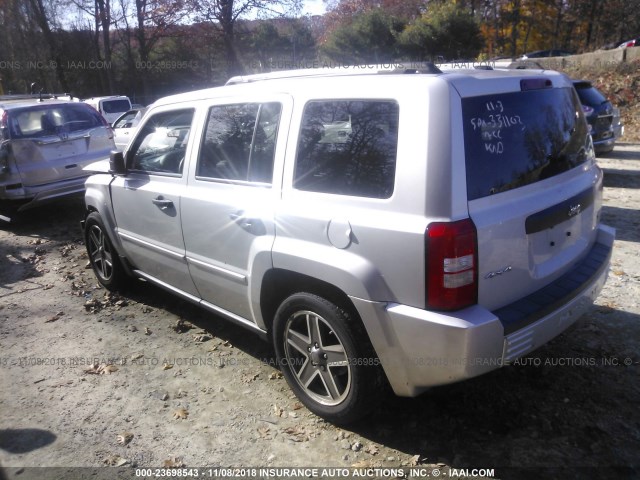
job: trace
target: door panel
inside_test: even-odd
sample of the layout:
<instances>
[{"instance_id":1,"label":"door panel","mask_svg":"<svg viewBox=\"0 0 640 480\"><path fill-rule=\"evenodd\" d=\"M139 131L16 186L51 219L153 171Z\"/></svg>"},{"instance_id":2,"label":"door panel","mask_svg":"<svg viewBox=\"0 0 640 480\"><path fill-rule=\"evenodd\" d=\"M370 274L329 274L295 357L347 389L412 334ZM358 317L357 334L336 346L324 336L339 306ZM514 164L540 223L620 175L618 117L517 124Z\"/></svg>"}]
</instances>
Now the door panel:
<instances>
[{"instance_id":1,"label":"door panel","mask_svg":"<svg viewBox=\"0 0 640 480\"><path fill-rule=\"evenodd\" d=\"M184 197L182 202L184 235L191 275L203 299L226 310L246 318L251 318L248 291L251 272L256 256L264 252L270 252L274 237L272 189L202 181L189 187L188 195Z\"/></svg>"},{"instance_id":2,"label":"door panel","mask_svg":"<svg viewBox=\"0 0 640 480\"><path fill-rule=\"evenodd\" d=\"M126 177L117 177L112 184L112 199L118 227L118 233L128 258L136 268L156 278L197 297L198 293L190 277L185 256L185 249L181 230L180 207L180 198L185 186L182 178L177 178L136 174L131 174Z\"/></svg>"},{"instance_id":3,"label":"door panel","mask_svg":"<svg viewBox=\"0 0 640 480\"><path fill-rule=\"evenodd\" d=\"M142 127L127 155L130 171L126 177L116 177L112 183L112 199L119 236L128 258L136 268L153 277L197 297L198 292L190 277L181 227L181 198L186 188L186 177L182 174L189 147L188 140L194 113L193 109L163 111L151 116Z\"/></svg>"},{"instance_id":4,"label":"door panel","mask_svg":"<svg viewBox=\"0 0 640 480\"><path fill-rule=\"evenodd\" d=\"M251 289L257 287L251 283L261 279L254 272L271 268L271 250L274 239L274 207L279 198L280 175L273 172L281 172L284 155L285 142L281 140L287 130L291 109L291 100L286 96L269 102L259 101L228 105L214 105L209 108L196 164L190 173L188 193L182 199L182 219L187 257L192 278L203 300L244 318L254 320L251 308Z\"/></svg>"}]
</instances>

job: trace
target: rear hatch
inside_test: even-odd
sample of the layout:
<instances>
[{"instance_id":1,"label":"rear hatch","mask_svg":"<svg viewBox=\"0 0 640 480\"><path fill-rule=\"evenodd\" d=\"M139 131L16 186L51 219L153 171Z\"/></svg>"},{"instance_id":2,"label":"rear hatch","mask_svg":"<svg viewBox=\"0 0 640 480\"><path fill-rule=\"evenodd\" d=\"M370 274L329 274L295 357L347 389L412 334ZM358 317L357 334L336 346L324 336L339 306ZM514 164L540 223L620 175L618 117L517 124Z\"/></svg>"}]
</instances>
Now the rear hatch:
<instances>
[{"instance_id":1,"label":"rear hatch","mask_svg":"<svg viewBox=\"0 0 640 480\"><path fill-rule=\"evenodd\" d=\"M100 111L109 124L111 124L117 120L122 114L130 110L131 110L131 104L128 98L117 98L113 99L105 99L100 101Z\"/></svg>"},{"instance_id":2,"label":"rear hatch","mask_svg":"<svg viewBox=\"0 0 640 480\"><path fill-rule=\"evenodd\" d=\"M579 100L569 81L558 75L502 78L476 82L475 88L461 88L467 192L469 214L477 229L478 255L478 302L490 310L495 310L522 299L548 285L570 270L588 254L595 240L601 201L602 173L595 164L592 144Z\"/></svg>"},{"instance_id":3,"label":"rear hatch","mask_svg":"<svg viewBox=\"0 0 640 480\"><path fill-rule=\"evenodd\" d=\"M12 153L24 187L41 185L88 175L81 168L101 158L106 158L113 147L112 133L99 114L87 105L79 103L69 103L32 106L22 109L11 110L7 125L10 129Z\"/></svg>"}]
</instances>

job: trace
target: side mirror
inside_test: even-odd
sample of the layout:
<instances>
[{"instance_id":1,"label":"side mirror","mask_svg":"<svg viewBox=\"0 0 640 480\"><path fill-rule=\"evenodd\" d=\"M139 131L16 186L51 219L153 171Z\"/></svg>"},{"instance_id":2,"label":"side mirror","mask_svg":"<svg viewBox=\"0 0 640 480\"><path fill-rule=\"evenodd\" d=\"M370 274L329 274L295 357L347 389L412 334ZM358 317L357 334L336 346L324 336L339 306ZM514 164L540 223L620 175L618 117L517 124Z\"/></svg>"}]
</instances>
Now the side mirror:
<instances>
[{"instance_id":1,"label":"side mirror","mask_svg":"<svg viewBox=\"0 0 640 480\"><path fill-rule=\"evenodd\" d=\"M122 151L112 151L110 155L109 170L110 173L116 175L125 175L127 172L124 155Z\"/></svg>"}]
</instances>

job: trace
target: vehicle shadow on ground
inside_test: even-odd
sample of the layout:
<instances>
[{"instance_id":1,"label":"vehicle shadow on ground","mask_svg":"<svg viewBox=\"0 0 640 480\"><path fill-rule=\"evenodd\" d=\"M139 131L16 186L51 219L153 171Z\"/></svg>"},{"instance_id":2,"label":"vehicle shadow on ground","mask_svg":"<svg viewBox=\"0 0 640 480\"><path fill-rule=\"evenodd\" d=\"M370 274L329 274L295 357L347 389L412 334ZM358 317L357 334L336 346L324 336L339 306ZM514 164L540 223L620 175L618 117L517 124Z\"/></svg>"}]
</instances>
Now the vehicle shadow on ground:
<instances>
[{"instance_id":1,"label":"vehicle shadow on ground","mask_svg":"<svg viewBox=\"0 0 640 480\"><path fill-rule=\"evenodd\" d=\"M46 446L52 443L57 439L56 435L46 430L30 428L25 429L0 429L0 449L13 454L20 454L30 452Z\"/></svg>"},{"instance_id":2,"label":"vehicle shadow on ground","mask_svg":"<svg viewBox=\"0 0 640 480\"><path fill-rule=\"evenodd\" d=\"M52 249L59 246L50 242L81 242L82 232L79 221L83 218L84 210L82 198L70 198L62 201L25 212L15 223L1 222L0 228L21 237L30 238L25 242L12 244L0 238L0 298L19 292L11 287L14 282L24 281L32 285L34 290L44 287L36 279L43 275L39 268L40 257ZM26 290L32 289L26 286Z\"/></svg>"},{"instance_id":3,"label":"vehicle shadow on ground","mask_svg":"<svg viewBox=\"0 0 640 480\"><path fill-rule=\"evenodd\" d=\"M68 239L82 239L82 231L79 222L84 219L85 210L83 197L76 196L63 199L20 213L13 223L4 222L0 223L0 229L12 232L20 236L53 240Z\"/></svg>"},{"instance_id":4,"label":"vehicle shadow on ground","mask_svg":"<svg viewBox=\"0 0 640 480\"><path fill-rule=\"evenodd\" d=\"M640 242L640 213L636 210L632 208L625 208L609 206L602 206L601 218L603 223L616 229L616 240L621 240L635 242Z\"/></svg>"},{"instance_id":5,"label":"vehicle shadow on ground","mask_svg":"<svg viewBox=\"0 0 640 480\"><path fill-rule=\"evenodd\" d=\"M604 307L594 307L576 326L546 346L513 364L477 378L460 383L435 388L416 398L410 399L389 396L372 417L351 428L363 437L411 455L418 455L421 463L443 463L454 468L529 467L533 473L544 467L559 468L594 467L622 467L622 472L640 473L640 461L634 452L640 451L640 415L635 407L640 399L640 389L637 385L640 357L621 350L619 345L608 345L601 338L611 323L630 326L640 325L640 315ZM626 399L626 411L612 411L610 398Z\"/></svg>"},{"instance_id":6,"label":"vehicle shadow on ground","mask_svg":"<svg viewBox=\"0 0 640 480\"><path fill-rule=\"evenodd\" d=\"M234 324L222 317L210 312L199 306L168 293L159 287L147 282L137 280L133 280L127 289L120 292L123 297L148 306L163 310L190 323L195 327L205 330L211 335L221 340L230 342L233 346L256 359L274 364L274 354L270 344L262 340L257 334L253 334L250 330ZM161 328L172 328L175 324L168 323Z\"/></svg>"},{"instance_id":7,"label":"vehicle shadow on ground","mask_svg":"<svg viewBox=\"0 0 640 480\"><path fill-rule=\"evenodd\" d=\"M627 150L622 150L617 148L612 151L602 155L600 155L604 158L610 159L629 160L640 160L640 155L636 149L631 151ZM640 146L640 143L626 143L621 145L628 147L636 147Z\"/></svg>"}]
</instances>

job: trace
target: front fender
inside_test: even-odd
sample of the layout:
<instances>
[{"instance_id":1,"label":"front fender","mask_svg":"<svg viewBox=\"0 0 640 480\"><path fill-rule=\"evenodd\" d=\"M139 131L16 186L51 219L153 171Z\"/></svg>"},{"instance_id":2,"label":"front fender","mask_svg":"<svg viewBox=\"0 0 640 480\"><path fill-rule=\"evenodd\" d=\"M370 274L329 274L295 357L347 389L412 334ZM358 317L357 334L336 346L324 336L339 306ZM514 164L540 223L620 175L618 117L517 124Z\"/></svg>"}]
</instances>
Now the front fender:
<instances>
[{"instance_id":1,"label":"front fender","mask_svg":"<svg viewBox=\"0 0 640 480\"><path fill-rule=\"evenodd\" d=\"M124 257L124 251L118 235L116 235L116 230L117 226L111 200L110 190L110 186L113 180L113 176L105 174L97 174L89 177L85 183L85 203L87 214L93 211L97 211L101 218L108 236L112 244L117 251L120 257Z\"/></svg>"}]
</instances>

